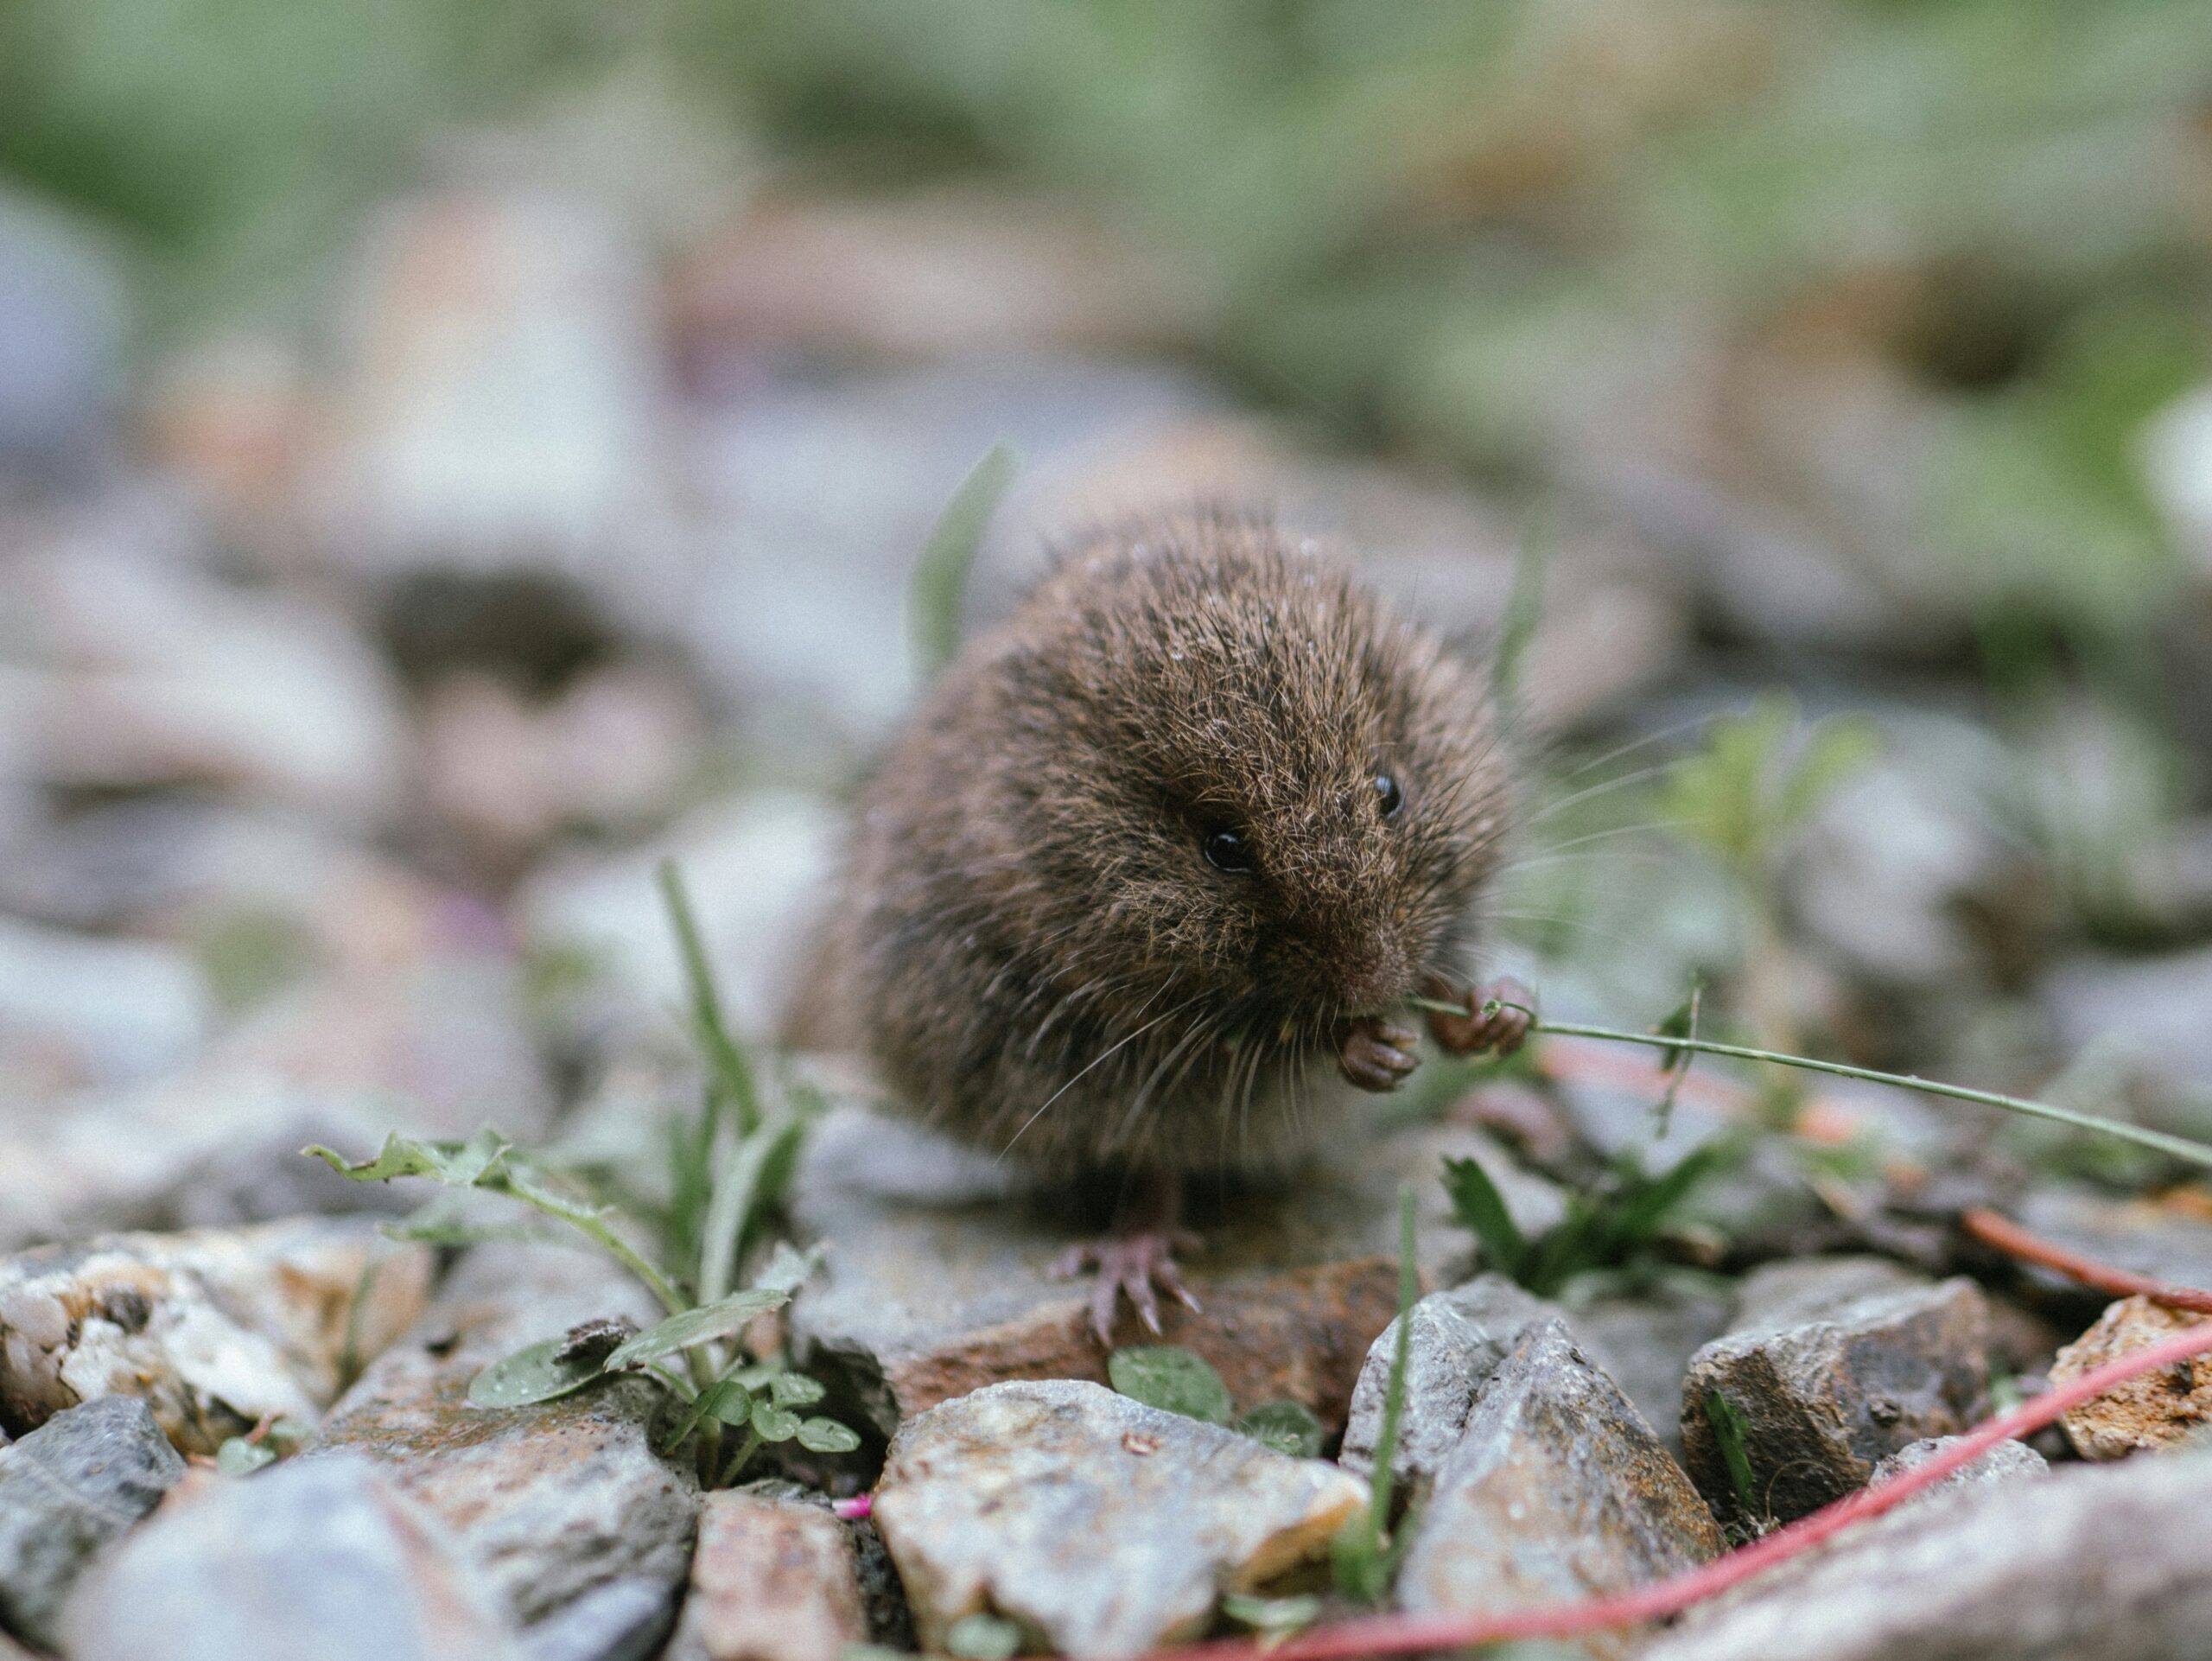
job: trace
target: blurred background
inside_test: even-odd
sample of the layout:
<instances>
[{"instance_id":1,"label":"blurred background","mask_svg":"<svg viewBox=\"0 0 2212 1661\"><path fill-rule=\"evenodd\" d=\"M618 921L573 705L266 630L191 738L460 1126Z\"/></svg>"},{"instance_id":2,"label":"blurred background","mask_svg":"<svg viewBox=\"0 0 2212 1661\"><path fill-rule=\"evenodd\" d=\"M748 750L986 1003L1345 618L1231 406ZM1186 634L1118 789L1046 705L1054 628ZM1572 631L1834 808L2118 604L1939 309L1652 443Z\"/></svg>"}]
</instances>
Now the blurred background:
<instances>
[{"instance_id":1,"label":"blurred background","mask_svg":"<svg viewBox=\"0 0 2212 1661\"><path fill-rule=\"evenodd\" d=\"M111 1225L200 1223L379 1197L315 1187L294 1152L310 1137L355 1147L388 1124L590 1139L665 1086L677 981L649 877L659 852L683 857L743 1021L764 1030L783 987L793 920L834 850L839 799L912 693L906 575L947 498L996 441L1021 455L969 587L971 618L1002 608L1055 531L1202 493L1274 506L1477 652L1498 640L1516 591L1535 626L1517 666L1534 773L1519 869L1497 906L1497 951L1562 1010L1643 1028L1703 980L1707 1028L2205 1130L2212 1021L2212 7L2189 0L852 0L761 7L572 0L9 0L0 7L0 1245ZM1928 1177L1955 1123L1887 1098L1794 1122L1830 1212ZM2012 1125L2003 1155L2066 1180L2133 1191L2172 1174Z\"/></svg>"}]
</instances>

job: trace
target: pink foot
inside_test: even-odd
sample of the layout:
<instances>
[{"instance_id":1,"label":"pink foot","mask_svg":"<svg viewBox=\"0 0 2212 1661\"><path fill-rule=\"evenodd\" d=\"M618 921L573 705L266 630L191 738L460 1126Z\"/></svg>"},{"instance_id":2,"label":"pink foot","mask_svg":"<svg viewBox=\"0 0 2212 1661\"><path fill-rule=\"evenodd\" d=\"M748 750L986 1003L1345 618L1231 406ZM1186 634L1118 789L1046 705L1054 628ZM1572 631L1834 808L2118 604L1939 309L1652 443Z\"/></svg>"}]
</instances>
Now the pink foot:
<instances>
[{"instance_id":1,"label":"pink foot","mask_svg":"<svg viewBox=\"0 0 2212 1661\"><path fill-rule=\"evenodd\" d=\"M1519 1050L1531 1029L1534 994L1516 980L1502 979L1485 986L1463 990L1443 984L1432 994L1441 1000L1464 1003L1468 1012L1465 1016L1431 1011L1427 1018L1430 1031L1440 1045L1452 1054L1465 1055L1491 1051L1503 1058ZM1483 1006L1495 1000L1501 1007L1486 1015Z\"/></svg>"},{"instance_id":2,"label":"pink foot","mask_svg":"<svg viewBox=\"0 0 2212 1661\"><path fill-rule=\"evenodd\" d=\"M1173 1256L1176 1248L1196 1249L1198 1239L1185 1231L1170 1230L1133 1232L1074 1246L1055 1261L1048 1272L1055 1278L1070 1279L1095 1270L1096 1276L1090 1300L1091 1325L1102 1344L1109 1348L1120 1296L1125 1293L1145 1326L1156 1337L1162 1333L1157 1291L1165 1291L1196 1314L1202 1308L1185 1283Z\"/></svg>"}]
</instances>

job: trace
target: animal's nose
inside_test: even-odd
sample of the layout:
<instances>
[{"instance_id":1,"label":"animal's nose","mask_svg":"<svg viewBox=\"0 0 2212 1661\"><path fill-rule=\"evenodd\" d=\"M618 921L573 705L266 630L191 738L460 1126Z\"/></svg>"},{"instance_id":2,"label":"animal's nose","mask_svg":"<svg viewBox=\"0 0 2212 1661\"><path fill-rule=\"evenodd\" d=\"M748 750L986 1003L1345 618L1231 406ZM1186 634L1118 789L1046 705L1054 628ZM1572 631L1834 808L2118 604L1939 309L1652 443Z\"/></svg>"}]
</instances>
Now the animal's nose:
<instances>
[{"instance_id":1,"label":"animal's nose","mask_svg":"<svg viewBox=\"0 0 2212 1661\"><path fill-rule=\"evenodd\" d=\"M1338 973L1337 1001L1354 1014L1378 1012L1402 997L1410 989L1410 976L1405 955L1395 941L1384 937L1371 937L1345 952Z\"/></svg>"}]
</instances>

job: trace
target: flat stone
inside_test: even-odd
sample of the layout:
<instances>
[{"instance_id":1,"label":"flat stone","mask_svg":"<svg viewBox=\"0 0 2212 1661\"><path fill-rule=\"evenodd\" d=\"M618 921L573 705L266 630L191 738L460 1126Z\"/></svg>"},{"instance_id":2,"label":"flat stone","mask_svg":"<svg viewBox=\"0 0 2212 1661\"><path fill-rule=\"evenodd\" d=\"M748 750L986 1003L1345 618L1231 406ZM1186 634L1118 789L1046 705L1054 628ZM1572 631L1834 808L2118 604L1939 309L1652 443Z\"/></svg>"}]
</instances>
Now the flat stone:
<instances>
[{"instance_id":1,"label":"flat stone","mask_svg":"<svg viewBox=\"0 0 2212 1661\"><path fill-rule=\"evenodd\" d=\"M998 1384L930 1410L904 1427L893 1441L876 1493L874 1518L905 1581L923 1647L939 1651L954 1620L986 1611L1017 1624L1030 1645L1076 1658L1122 1658L1203 1632L1223 1591L1249 1592L1325 1553L1336 1531L1367 1501L1365 1484L1323 1461L1292 1460L1229 1430L1144 1406L1086 1381Z\"/></svg>"},{"instance_id":2,"label":"flat stone","mask_svg":"<svg viewBox=\"0 0 2212 1661\"><path fill-rule=\"evenodd\" d=\"M2044 1456L2023 1441L2007 1440L1991 1448L1908 1503L1901 1510L1923 1502L1929 1494L1942 1493L1957 1487L1995 1486L2048 1474L2050 1467ZM1949 1450L1961 1438L1948 1436L1922 1439L1884 1459L1875 1468L1869 1485L1876 1487L1913 1471Z\"/></svg>"},{"instance_id":3,"label":"flat stone","mask_svg":"<svg viewBox=\"0 0 2212 1661\"><path fill-rule=\"evenodd\" d=\"M1548 1320L1528 1333L1485 1384L1456 1445L1440 1466L1399 1581L1398 1597L1416 1613L1497 1612L1619 1593L1707 1562L1723 1548L1721 1534L1695 1488L1617 1385L1576 1348L1563 1323ZM1584 1640L1591 1653L1608 1658L1628 1653L1631 1642L1620 1633L1600 1633Z\"/></svg>"},{"instance_id":4,"label":"flat stone","mask_svg":"<svg viewBox=\"0 0 2212 1661\"><path fill-rule=\"evenodd\" d=\"M688 1595L668 1661L835 1661L845 1645L866 1641L870 1635L851 1541L844 1526L825 1505L756 1491L737 1490L712 1493L702 1503Z\"/></svg>"},{"instance_id":5,"label":"flat stone","mask_svg":"<svg viewBox=\"0 0 2212 1661\"><path fill-rule=\"evenodd\" d=\"M110 1396L57 1414L18 1442L0 1447L0 1625L48 1650L60 1647L58 1617L71 1588L98 1552L152 1509L186 1470L142 1400Z\"/></svg>"},{"instance_id":6,"label":"flat stone","mask_svg":"<svg viewBox=\"0 0 2212 1661\"><path fill-rule=\"evenodd\" d=\"M1052 1198L1022 1193L1003 1166L893 1118L849 1107L827 1117L810 1139L792 1190L791 1208L801 1231L831 1245L825 1267L792 1306L793 1341L883 1433L936 1403L1002 1379L1105 1377L1105 1353L1088 1328L1085 1289L1048 1276L1050 1265L1081 1234ZM1338 1163L1298 1173L1279 1187L1192 1194L1203 1244L1184 1264L1205 1314L1165 1309L1166 1341L1195 1349L1219 1370L1241 1406L1283 1397L1302 1401L1332 1430L1344 1422L1350 1394L1370 1340L1396 1311L1396 1198L1402 1181L1413 1182L1421 1208L1417 1248L1425 1274L1457 1279L1471 1251L1471 1238L1452 1223L1439 1174L1445 1155L1480 1158L1531 1233L1557 1220L1563 1201L1549 1185L1519 1173L1493 1141L1465 1127L1439 1126L1348 1141ZM1126 1309L1116 1333L1120 1342L1152 1341Z\"/></svg>"},{"instance_id":7,"label":"flat stone","mask_svg":"<svg viewBox=\"0 0 2212 1661\"><path fill-rule=\"evenodd\" d=\"M1718 1515L1735 1518L1738 1501L1707 1413L1707 1397L1716 1391L1746 1416L1745 1443L1759 1500L1772 1517L1788 1521L1866 1485L1879 1460L1920 1438L1961 1432L1979 1416L1987 1384L1987 1309L1978 1287L1962 1277L1930 1284L1882 1259L1840 1257L1781 1263L1756 1270L1742 1285L1734 1330L1697 1352L1683 1384L1681 1422L1687 1467Z\"/></svg>"},{"instance_id":8,"label":"flat stone","mask_svg":"<svg viewBox=\"0 0 2212 1661\"><path fill-rule=\"evenodd\" d=\"M223 1441L271 1415L313 1424L340 1390L350 1340L357 1358L371 1357L404 1330L423 1308L433 1259L427 1248L385 1241L368 1219L305 1218L237 1229L99 1238L81 1244L39 1248L0 1261L0 1421L21 1432L77 1403L114 1394L144 1397L164 1433L181 1452L212 1454Z\"/></svg>"},{"instance_id":9,"label":"flat stone","mask_svg":"<svg viewBox=\"0 0 2212 1661\"><path fill-rule=\"evenodd\" d=\"M1502 1276L1486 1273L1465 1285L1425 1296L1411 1310L1408 1360L1393 1473L1399 1482L1432 1478L1459 1443L1477 1396L1529 1330L1560 1315L1558 1307L1534 1296ZM1352 1394L1338 1462L1371 1480L1398 1334L1398 1321L1394 1317L1370 1346Z\"/></svg>"},{"instance_id":10,"label":"flat stone","mask_svg":"<svg viewBox=\"0 0 2212 1661\"><path fill-rule=\"evenodd\" d=\"M410 1331L385 1352L330 1412L302 1458L346 1449L370 1456L396 1487L449 1526L524 1627L533 1627L609 1583L639 1580L673 1592L684 1577L695 1528L695 1479L656 1454L647 1430L663 1392L639 1378L596 1384L556 1400L511 1410L478 1410L465 1399L470 1379L489 1363L594 1317L626 1317L648 1325L659 1313L643 1288L595 1253L537 1244L474 1248Z\"/></svg>"},{"instance_id":11,"label":"flat stone","mask_svg":"<svg viewBox=\"0 0 2212 1661\"><path fill-rule=\"evenodd\" d=\"M1963 1657L2005 1658L2005 1661L2160 1661L2212 1654L2212 1571L2196 1520L2212 1505L2212 1459L2178 1457L2054 1469L2022 1492L2018 1480L1941 1490L1814 1553L1751 1580L1736 1595L1697 1613L1642 1654L1647 1661L1955 1661Z\"/></svg>"},{"instance_id":12,"label":"flat stone","mask_svg":"<svg viewBox=\"0 0 2212 1661\"><path fill-rule=\"evenodd\" d=\"M444 1529L359 1457L289 1461L251 1479L199 1483L187 1503L167 1505L86 1579L65 1614L66 1648L73 1661L245 1661L246 1658L313 1656L316 1661L524 1661L493 1591L470 1566Z\"/></svg>"},{"instance_id":13,"label":"flat stone","mask_svg":"<svg viewBox=\"0 0 2212 1661\"><path fill-rule=\"evenodd\" d=\"M2022 1198L2018 1208L2019 1221L2030 1231L2082 1255L2177 1286L2212 1288L2212 1222L2146 1199L2122 1199L2084 1187L2060 1186L2036 1188ZM2080 1295L2078 1285L2054 1278L2051 1282Z\"/></svg>"},{"instance_id":14,"label":"flat stone","mask_svg":"<svg viewBox=\"0 0 2212 1661\"><path fill-rule=\"evenodd\" d=\"M2212 1366L2200 1358L2184 1360L2158 1372L2129 1380L2068 1411L2061 1421L2069 1441L2086 1460L2116 1460L2139 1451L2174 1447L2189 1440L2212 1419ZM2049 1373L2052 1385L2062 1385L2202 1321L2202 1314L2174 1309L2138 1295L2113 1302L2080 1339L2059 1351Z\"/></svg>"}]
</instances>

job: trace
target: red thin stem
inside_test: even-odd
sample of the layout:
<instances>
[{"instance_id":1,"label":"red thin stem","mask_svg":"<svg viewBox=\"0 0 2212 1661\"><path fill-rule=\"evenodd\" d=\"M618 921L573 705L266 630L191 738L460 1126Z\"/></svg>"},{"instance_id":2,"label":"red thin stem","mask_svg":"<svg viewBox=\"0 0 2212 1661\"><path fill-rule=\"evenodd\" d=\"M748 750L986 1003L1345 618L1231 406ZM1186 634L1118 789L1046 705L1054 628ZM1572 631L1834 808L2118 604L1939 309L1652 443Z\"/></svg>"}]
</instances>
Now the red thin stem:
<instances>
[{"instance_id":1,"label":"red thin stem","mask_svg":"<svg viewBox=\"0 0 2212 1661\"><path fill-rule=\"evenodd\" d=\"M2176 1286L2080 1255L2035 1234L1991 1209L1977 1207L1966 1212L1961 1219L1965 1231L1980 1242L2016 1258L2049 1269L2099 1291L2122 1297L2141 1295L2164 1306L2212 1314L2212 1292Z\"/></svg>"},{"instance_id":2,"label":"red thin stem","mask_svg":"<svg viewBox=\"0 0 2212 1661\"><path fill-rule=\"evenodd\" d=\"M1356 1658L1454 1649L1512 1639L1565 1636L1675 1614L1824 1542L1853 1524L1875 1517L1937 1483L1999 1444L2042 1429L2072 1408L2121 1384L2212 1350L2212 1322L2207 1321L2101 1367L1979 1427L1934 1457L1878 1487L1865 1489L1696 1569L1622 1594L1580 1602L1494 1613L1373 1616L1347 1620L1271 1646L1252 1639L1232 1639L1154 1652L1147 1661L1355 1661Z\"/></svg>"}]
</instances>

